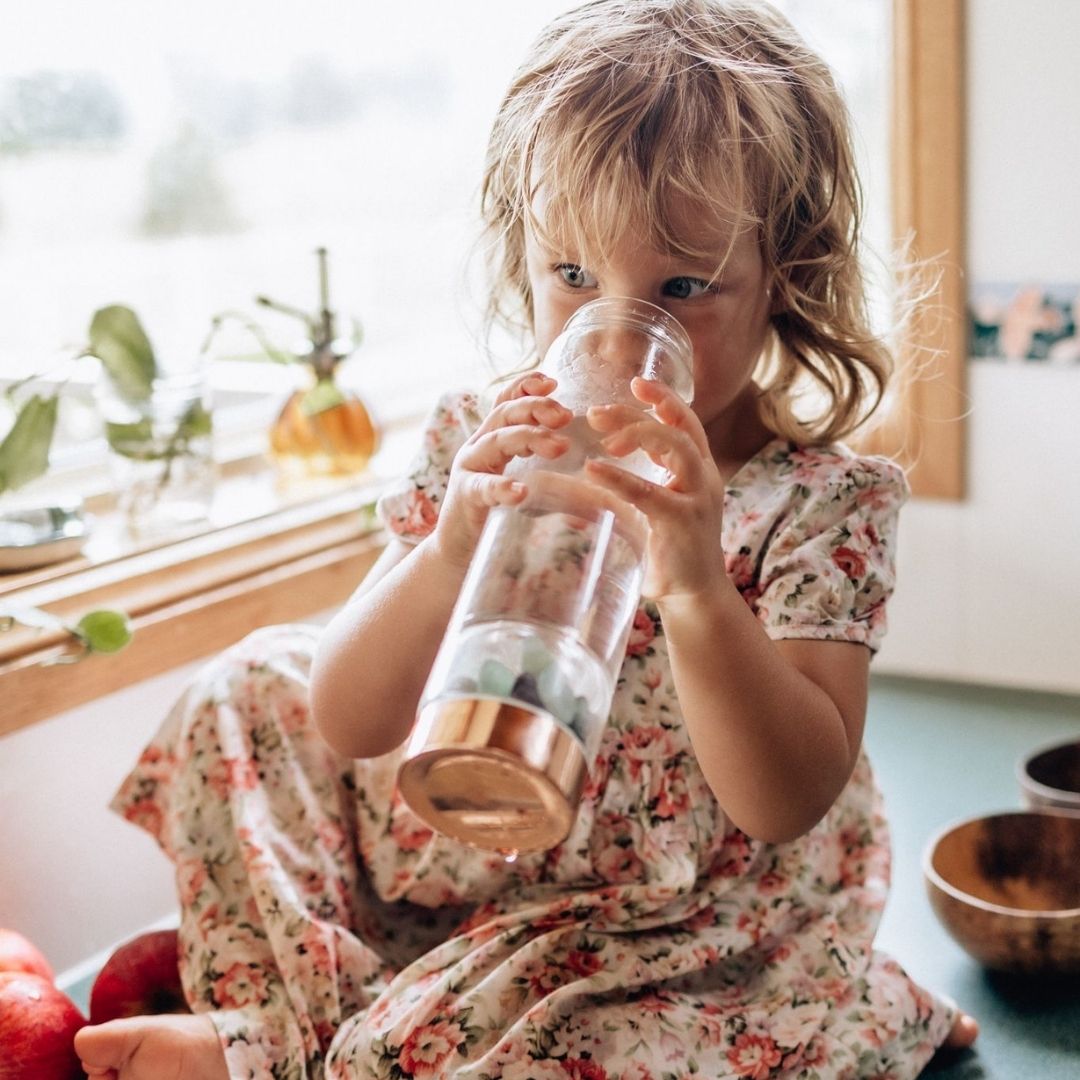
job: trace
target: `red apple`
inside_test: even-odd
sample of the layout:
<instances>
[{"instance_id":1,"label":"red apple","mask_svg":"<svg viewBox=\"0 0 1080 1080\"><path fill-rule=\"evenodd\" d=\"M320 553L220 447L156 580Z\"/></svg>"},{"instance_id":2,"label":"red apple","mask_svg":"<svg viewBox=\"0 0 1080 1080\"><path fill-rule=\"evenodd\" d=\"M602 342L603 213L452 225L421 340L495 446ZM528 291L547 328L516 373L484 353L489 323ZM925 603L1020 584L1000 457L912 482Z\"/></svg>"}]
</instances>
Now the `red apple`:
<instances>
[{"instance_id":1,"label":"red apple","mask_svg":"<svg viewBox=\"0 0 1080 1080\"><path fill-rule=\"evenodd\" d=\"M75 1033L88 1022L72 1001L48 980L38 975L14 971L0 972L0 1080L81 1080L84 1074L73 1044Z\"/></svg>"},{"instance_id":2,"label":"red apple","mask_svg":"<svg viewBox=\"0 0 1080 1080\"><path fill-rule=\"evenodd\" d=\"M90 1023L97 1024L119 1018L151 1014L189 1012L183 995L178 968L178 939L176 930L163 930L140 935L115 950L97 976L90 994Z\"/></svg>"},{"instance_id":3,"label":"red apple","mask_svg":"<svg viewBox=\"0 0 1080 1080\"><path fill-rule=\"evenodd\" d=\"M51 982L55 979L52 968L42 953L25 937L14 930L0 928L0 972L12 971L36 974Z\"/></svg>"}]
</instances>

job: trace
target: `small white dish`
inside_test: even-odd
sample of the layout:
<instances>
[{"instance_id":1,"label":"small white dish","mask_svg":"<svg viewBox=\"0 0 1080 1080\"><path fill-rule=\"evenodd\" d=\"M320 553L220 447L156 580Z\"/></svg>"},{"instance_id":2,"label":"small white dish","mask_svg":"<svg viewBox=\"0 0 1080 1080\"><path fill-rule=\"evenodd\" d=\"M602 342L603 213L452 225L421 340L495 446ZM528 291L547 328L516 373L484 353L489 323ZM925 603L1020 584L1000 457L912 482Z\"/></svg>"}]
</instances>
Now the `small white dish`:
<instances>
[{"instance_id":1,"label":"small white dish","mask_svg":"<svg viewBox=\"0 0 1080 1080\"><path fill-rule=\"evenodd\" d=\"M79 554L88 536L89 527L80 502L59 506L17 509L0 513L0 572L10 572L35 568L59 562Z\"/></svg>"}]
</instances>

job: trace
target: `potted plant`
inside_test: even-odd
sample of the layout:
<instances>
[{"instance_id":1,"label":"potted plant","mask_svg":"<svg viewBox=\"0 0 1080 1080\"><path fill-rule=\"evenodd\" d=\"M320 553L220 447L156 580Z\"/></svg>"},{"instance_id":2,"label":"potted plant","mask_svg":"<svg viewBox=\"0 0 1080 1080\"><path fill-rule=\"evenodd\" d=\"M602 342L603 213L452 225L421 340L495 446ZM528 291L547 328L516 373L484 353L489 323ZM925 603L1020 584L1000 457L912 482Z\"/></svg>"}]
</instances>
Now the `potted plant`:
<instances>
[{"instance_id":1,"label":"potted plant","mask_svg":"<svg viewBox=\"0 0 1080 1080\"><path fill-rule=\"evenodd\" d=\"M111 452L119 506L133 532L138 534L189 523L205 517L212 494L213 466L211 447L212 422L202 370L176 375L163 369L140 322L131 308L112 304L95 311L88 330L88 342L74 357L93 356L101 363L101 375L94 394ZM64 379L47 383L43 375L32 375L8 387L6 394L16 411L13 423L0 445L0 493L21 487L47 472Z\"/></svg>"}]
</instances>

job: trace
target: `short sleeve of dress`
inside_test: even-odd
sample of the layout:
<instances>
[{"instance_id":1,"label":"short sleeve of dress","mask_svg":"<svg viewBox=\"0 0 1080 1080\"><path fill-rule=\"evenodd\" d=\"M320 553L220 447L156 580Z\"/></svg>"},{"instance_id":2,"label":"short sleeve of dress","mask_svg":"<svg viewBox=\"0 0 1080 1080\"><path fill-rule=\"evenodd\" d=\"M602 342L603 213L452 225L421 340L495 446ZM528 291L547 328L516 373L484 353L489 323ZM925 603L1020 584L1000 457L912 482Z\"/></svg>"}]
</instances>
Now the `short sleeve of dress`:
<instances>
[{"instance_id":1,"label":"short sleeve of dress","mask_svg":"<svg viewBox=\"0 0 1080 1080\"><path fill-rule=\"evenodd\" d=\"M886 628L885 603L894 590L898 513L910 492L901 468L886 458L823 454L817 467L805 470L796 487L796 502L763 554L758 595L753 607L772 639L802 638L860 643L877 652Z\"/></svg>"},{"instance_id":2,"label":"short sleeve of dress","mask_svg":"<svg viewBox=\"0 0 1080 1080\"><path fill-rule=\"evenodd\" d=\"M442 395L424 424L421 445L404 476L383 492L376 505L376 512L387 530L406 542L417 543L432 532L446 491L451 465L459 449L480 424L482 418L478 397L471 392L455 391Z\"/></svg>"}]
</instances>

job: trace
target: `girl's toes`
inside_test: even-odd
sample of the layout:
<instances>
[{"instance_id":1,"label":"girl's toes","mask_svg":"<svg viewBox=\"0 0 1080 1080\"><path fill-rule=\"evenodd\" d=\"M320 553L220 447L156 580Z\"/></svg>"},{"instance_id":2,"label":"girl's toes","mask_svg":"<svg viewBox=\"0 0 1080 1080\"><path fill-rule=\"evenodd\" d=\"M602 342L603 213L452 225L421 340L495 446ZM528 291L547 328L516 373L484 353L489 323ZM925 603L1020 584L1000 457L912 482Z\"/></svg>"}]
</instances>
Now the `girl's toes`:
<instances>
[{"instance_id":1,"label":"girl's toes","mask_svg":"<svg viewBox=\"0 0 1080 1080\"><path fill-rule=\"evenodd\" d=\"M979 1029L977 1021L970 1015L960 1012L956 1017L948 1035L943 1045L950 1049L964 1049L971 1046L975 1042Z\"/></svg>"},{"instance_id":2,"label":"girl's toes","mask_svg":"<svg viewBox=\"0 0 1080 1080\"><path fill-rule=\"evenodd\" d=\"M129 1053L127 1032L123 1023L109 1022L109 1023L82 1027L75 1035L74 1044L76 1052L83 1064L85 1070L91 1077L102 1076L107 1077L122 1066Z\"/></svg>"}]
</instances>

